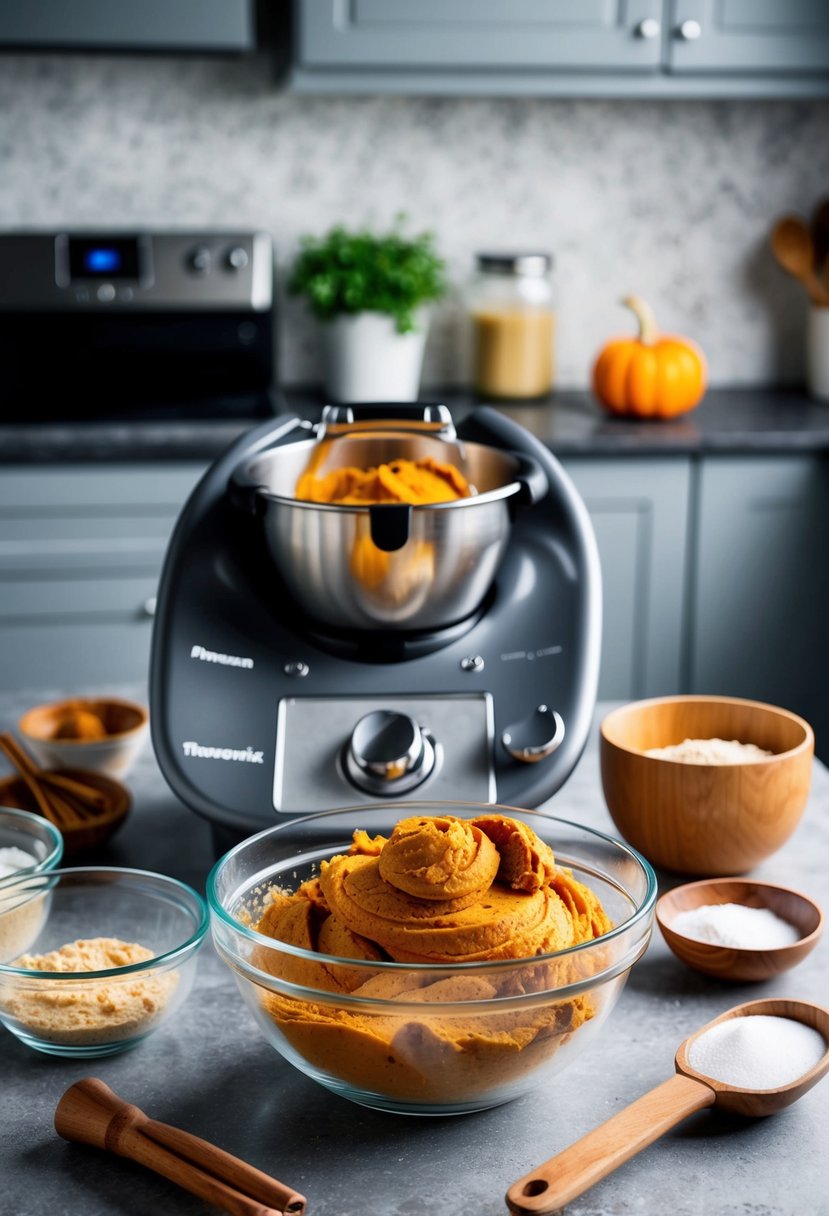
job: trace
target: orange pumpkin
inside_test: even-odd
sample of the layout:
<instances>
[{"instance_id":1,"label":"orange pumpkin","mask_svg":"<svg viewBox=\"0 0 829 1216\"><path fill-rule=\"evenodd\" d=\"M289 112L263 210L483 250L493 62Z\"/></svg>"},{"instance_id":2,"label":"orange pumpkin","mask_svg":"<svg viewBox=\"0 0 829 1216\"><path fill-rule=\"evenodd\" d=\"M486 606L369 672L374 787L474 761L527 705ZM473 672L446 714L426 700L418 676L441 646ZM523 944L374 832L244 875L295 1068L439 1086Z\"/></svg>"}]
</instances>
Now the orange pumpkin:
<instances>
[{"instance_id":1,"label":"orange pumpkin","mask_svg":"<svg viewBox=\"0 0 829 1216\"><path fill-rule=\"evenodd\" d=\"M704 394L707 380L707 365L702 351L692 342L680 337L659 335L653 313L647 304L637 296L628 296L622 302L634 312L640 327L637 338L620 338L609 341L599 354L593 370L593 389L601 404L613 414L642 418L670 418L689 411L697 405Z\"/></svg>"}]
</instances>

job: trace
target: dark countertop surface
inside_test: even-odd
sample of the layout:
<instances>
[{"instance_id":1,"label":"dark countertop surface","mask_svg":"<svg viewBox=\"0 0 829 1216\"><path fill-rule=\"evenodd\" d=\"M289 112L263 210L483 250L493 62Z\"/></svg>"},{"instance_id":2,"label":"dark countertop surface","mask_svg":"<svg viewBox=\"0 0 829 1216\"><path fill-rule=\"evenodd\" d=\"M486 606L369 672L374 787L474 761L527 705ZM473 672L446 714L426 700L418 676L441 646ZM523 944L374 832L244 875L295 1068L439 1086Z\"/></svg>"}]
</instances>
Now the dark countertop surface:
<instances>
[{"instance_id":1,"label":"dark countertop surface","mask_svg":"<svg viewBox=\"0 0 829 1216\"><path fill-rule=\"evenodd\" d=\"M130 1053L84 1062L37 1055L0 1028L0 1177L3 1181L2 1211L17 1216L208 1216L214 1209L128 1161L59 1140L51 1122L63 1090L83 1076L97 1076L155 1118L185 1127L288 1182L308 1196L308 1216L505 1216L504 1192L513 1181L673 1074L674 1051L688 1034L736 1003L774 995L827 1003L829 941L826 937L800 966L770 982L739 986L706 979L677 962L657 930L595 1044L556 1079L555 1086L486 1112L452 1118L413 1118L370 1111L331 1094L290 1067L261 1037L230 976L208 943L201 955L194 989L174 1020ZM754 1121L708 1111L693 1116L568 1206L571 1216L829 1216L825 1158L829 1105L828 1081L776 1116ZM163 871L202 889L213 858L208 825L180 805L167 788L148 745L128 780L135 805L123 829L95 861ZM819 898L825 897L829 847L829 772L816 762L810 799L799 828L773 859L757 868L754 877L792 885ZM601 796L595 728L586 751L570 779L547 806L551 813L614 833ZM0 696L0 726L10 728L34 697L23 693ZM141 688L108 689L142 699ZM678 881L660 874L661 890Z\"/></svg>"},{"instance_id":2,"label":"dark countertop surface","mask_svg":"<svg viewBox=\"0 0 829 1216\"><path fill-rule=\"evenodd\" d=\"M816 400L795 389L711 389L696 409L678 419L650 422L610 417L588 392L563 391L542 403L512 405L502 402L497 406L563 457L692 455L703 453L785 454L829 451L829 403ZM257 423L255 419L225 421L178 418L167 422L79 422L0 425L0 462L7 464L114 461L211 461L241 433ZM322 396L310 389L294 388L282 393L282 409L315 420L321 407ZM467 393L456 390L424 393L424 399L444 401L458 420L479 402Z\"/></svg>"}]
</instances>

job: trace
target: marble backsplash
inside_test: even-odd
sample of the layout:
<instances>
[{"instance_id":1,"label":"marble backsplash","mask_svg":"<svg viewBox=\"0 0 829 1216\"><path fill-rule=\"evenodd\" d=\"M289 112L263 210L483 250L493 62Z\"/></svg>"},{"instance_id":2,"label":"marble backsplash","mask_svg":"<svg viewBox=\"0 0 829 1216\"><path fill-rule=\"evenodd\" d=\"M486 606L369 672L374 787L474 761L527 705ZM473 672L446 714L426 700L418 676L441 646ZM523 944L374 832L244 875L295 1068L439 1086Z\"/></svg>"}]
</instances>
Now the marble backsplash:
<instances>
[{"instance_id":1,"label":"marble backsplash","mask_svg":"<svg viewBox=\"0 0 829 1216\"><path fill-rule=\"evenodd\" d=\"M405 210L413 230L433 229L456 291L437 311L427 349L425 384L459 383L465 375L459 292L480 249L536 248L553 252L559 305L558 384L584 387L596 351L606 337L632 327L617 301L632 290L651 301L663 328L695 337L708 356L713 384L797 383L803 371L804 293L774 265L767 245L770 226L779 213L808 212L829 189L829 101L633 102L294 96L277 87L266 61L9 54L0 58L0 226L263 227L274 235L283 282L301 234L322 232L335 222L384 226ZM319 380L315 326L299 300L282 299L280 318L281 381L295 383Z\"/></svg>"}]
</instances>

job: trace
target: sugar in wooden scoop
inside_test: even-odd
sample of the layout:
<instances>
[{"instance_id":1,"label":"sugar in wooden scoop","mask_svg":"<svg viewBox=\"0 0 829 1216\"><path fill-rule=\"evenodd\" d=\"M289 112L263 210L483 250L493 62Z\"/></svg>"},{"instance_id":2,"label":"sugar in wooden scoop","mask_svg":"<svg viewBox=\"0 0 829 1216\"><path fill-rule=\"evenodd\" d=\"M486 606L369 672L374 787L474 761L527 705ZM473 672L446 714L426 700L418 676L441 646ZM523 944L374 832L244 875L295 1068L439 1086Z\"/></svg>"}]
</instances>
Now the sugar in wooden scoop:
<instances>
[{"instance_id":1,"label":"sugar in wooden scoop","mask_svg":"<svg viewBox=\"0 0 829 1216\"><path fill-rule=\"evenodd\" d=\"M757 1014L730 1018L711 1027L692 1042L688 1052L688 1061L694 1069L712 1079L741 1089L758 1090L774 1089L793 1083L812 1069L824 1056L828 1045L819 1031L794 1019Z\"/></svg>"}]
</instances>

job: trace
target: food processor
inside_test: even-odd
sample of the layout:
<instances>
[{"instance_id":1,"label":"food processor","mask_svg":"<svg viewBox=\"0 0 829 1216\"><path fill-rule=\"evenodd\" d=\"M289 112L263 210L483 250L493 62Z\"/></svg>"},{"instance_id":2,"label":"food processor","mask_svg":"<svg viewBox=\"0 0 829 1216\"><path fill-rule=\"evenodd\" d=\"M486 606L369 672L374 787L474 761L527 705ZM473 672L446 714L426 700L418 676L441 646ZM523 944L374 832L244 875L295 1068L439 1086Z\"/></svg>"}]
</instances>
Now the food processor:
<instances>
[{"instance_id":1,"label":"food processor","mask_svg":"<svg viewBox=\"0 0 829 1216\"><path fill-rule=\"evenodd\" d=\"M476 407L456 425L445 405L396 403L326 407L319 422L278 415L241 436L207 471L181 513L168 549L159 589L150 671L150 714L155 752L167 783L186 805L211 822L219 851L273 823L327 809L353 807L355 828L365 805L401 805L417 800L462 801L535 808L552 796L571 773L585 745L596 700L601 636L601 577L596 543L586 508L556 458L528 431L491 407ZM330 503L297 498L297 483L304 473L431 459L460 471L472 488L469 496L443 502Z\"/></svg>"}]
</instances>

